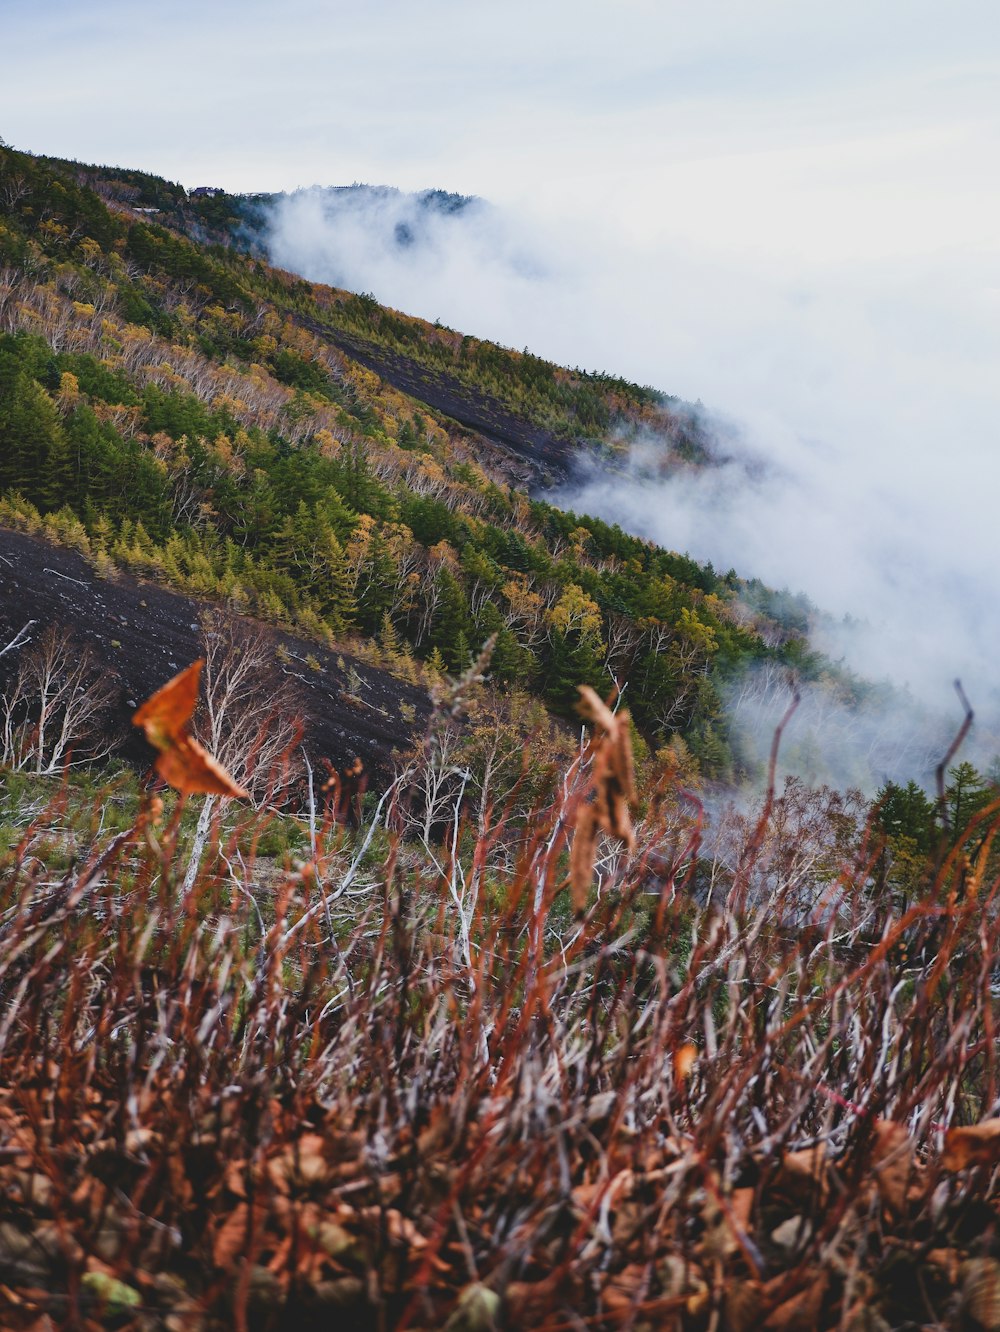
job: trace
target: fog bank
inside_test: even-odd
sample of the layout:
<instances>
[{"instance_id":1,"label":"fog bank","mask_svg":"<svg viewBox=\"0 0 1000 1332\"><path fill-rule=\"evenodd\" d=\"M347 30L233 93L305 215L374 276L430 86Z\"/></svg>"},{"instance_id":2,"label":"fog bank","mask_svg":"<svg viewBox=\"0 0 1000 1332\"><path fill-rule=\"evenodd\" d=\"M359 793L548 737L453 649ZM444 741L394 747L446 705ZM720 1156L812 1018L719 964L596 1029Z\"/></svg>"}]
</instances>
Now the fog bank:
<instances>
[{"instance_id":1,"label":"fog bank","mask_svg":"<svg viewBox=\"0 0 1000 1332\"><path fill-rule=\"evenodd\" d=\"M862 256L836 263L760 252L741 263L688 241L626 232L619 203L566 215L499 208L477 199L454 209L429 208L421 196L360 191L331 208L322 191L284 197L274 211L269 242L273 260L310 278L372 293L386 304L571 365L613 371L691 400L700 398L723 424L728 464L698 472L663 472L656 438L638 439L615 473L587 466L555 499L726 569L807 594L829 616L817 630L817 645L865 675L890 679L948 717L958 715L951 682L960 676L981 714L998 712L996 661L1000 637L993 482L998 474L994 438L1000 403L1000 272L994 250Z\"/></svg>"}]
</instances>

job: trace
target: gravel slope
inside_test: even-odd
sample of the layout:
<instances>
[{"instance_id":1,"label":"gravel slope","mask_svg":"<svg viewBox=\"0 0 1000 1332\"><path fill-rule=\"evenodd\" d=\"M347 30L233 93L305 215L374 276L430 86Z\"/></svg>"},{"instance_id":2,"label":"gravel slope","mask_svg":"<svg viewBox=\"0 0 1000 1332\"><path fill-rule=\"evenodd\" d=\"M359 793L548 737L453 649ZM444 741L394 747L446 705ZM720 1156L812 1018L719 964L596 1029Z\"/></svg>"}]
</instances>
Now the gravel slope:
<instances>
[{"instance_id":1,"label":"gravel slope","mask_svg":"<svg viewBox=\"0 0 1000 1332\"><path fill-rule=\"evenodd\" d=\"M29 621L34 620L33 636L52 623L69 626L77 637L90 643L102 665L120 687L112 725L127 736L123 756L144 767L154 754L129 723L136 706L171 676L200 656L198 618L206 603L124 575L112 581L99 579L83 557L40 539L0 528L0 649ZM264 631L293 657L284 669L295 676L307 717L305 743L314 760L329 759L339 767L359 755L373 777L383 777L391 770L393 749L405 749L426 724L430 704L424 691L350 656L269 628ZM0 656L0 688L4 688L17 668L18 651ZM360 683L351 699L348 672L353 668ZM310 653L320 663L320 670L311 669L300 660ZM399 705L414 709L414 722L405 721Z\"/></svg>"}]
</instances>

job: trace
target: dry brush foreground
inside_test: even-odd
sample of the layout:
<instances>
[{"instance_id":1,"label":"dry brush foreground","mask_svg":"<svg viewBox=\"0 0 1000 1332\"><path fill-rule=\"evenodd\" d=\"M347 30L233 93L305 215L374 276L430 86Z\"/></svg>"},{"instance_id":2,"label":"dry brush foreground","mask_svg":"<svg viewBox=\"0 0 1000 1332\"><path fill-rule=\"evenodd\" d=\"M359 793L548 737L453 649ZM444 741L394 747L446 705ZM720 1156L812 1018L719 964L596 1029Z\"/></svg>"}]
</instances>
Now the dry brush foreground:
<instances>
[{"instance_id":1,"label":"dry brush foreground","mask_svg":"<svg viewBox=\"0 0 1000 1332\"><path fill-rule=\"evenodd\" d=\"M770 801L707 900L695 890L701 811L669 779L647 798L631 858L594 837L601 875L578 919L567 908L570 839L602 770L599 737L517 827L499 805L468 825L458 806L432 849L401 840L408 791L397 782L356 837L327 822L311 829L312 854L263 885L252 844L271 816L246 810L221 823L189 888L180 834L183 810L148 794L132 827L96 838L63 875L50 873L36 850L59 821L65 791L35 816L3 863L0 926L0 1316L3 1328L295 1329L771 1329L1000 1326L1000 1260L995 1189L1000 1150L995 988L997 883L987 877L990 836L974 864L955 851L904 905L876 890L878 846L862 837L811 898L769 856Z\"/></svg>"}]
</instances>

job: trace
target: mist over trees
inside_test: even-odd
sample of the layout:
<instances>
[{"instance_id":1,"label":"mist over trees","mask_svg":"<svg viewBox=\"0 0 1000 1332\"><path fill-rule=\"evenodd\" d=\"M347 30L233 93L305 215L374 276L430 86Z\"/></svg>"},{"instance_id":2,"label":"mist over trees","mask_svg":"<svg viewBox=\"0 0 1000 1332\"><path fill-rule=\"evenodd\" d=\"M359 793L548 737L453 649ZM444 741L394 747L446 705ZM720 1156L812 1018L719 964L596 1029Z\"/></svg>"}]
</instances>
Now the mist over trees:
<instances>
[{"instance_id":1,"label":"mist over trees","mask_svg":"<svg viewBox=\"0 0 1000 1332\"><path fill-rule=\"evenodd\" d=\"M532 489L572 450L656 430L669 468L705 466L696 416L673 399L608 375L571 371L280 273L232 244L239 213L225 196L193 199L156 177L39 159L0 148L0 524L72 570L43 569L77 596L9 625L0 644L0 1292L4 1326L271 1328L675 1327L690 1332L996 1324L995 1176L1000 1140L995 1009L1000 768L972 763L893 690L858 678L814 648L809 603L552 504ZM195 663L129 711L156 744L157 774L117 760L122 705L112 616L96 649L97 586L128 588L140 632L157 583L182 591ZM336 659L344 753L309 747L309 680L326 669ZM377 783L349 745L376 711L392 732ZM397 385L393 376L487 425L481 433ZM163 719L163 699L187 681L182 714ZM947 753L938 794L920 778Z\"/></svg>"}]
</instances>

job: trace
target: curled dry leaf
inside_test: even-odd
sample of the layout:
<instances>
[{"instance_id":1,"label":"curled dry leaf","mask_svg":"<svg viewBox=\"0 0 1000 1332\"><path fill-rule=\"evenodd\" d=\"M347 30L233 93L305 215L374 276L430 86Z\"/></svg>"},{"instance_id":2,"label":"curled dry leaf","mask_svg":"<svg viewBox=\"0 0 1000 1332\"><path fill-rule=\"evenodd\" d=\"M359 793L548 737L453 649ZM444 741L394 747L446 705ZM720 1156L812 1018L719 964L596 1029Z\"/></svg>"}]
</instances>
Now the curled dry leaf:
<instances>
[{"instance_id":1,"label":"curled dry leaf","mask_svg":"<svg viewBox=\"0 0 1000 1332\"><path fill-rule=\"evenodd\" d=\"M613 713L590 686L580 686L579 712L594 723L600 734L594 741L589 800L578 809L570 861L570 884L574 911L579 914L583 912L592 880L598 830L623 840L631 852L635 847L635 836L629 807L635 800L634 769L628 711Z\"/></svg>"},{"instance_id":2,"label":"curled dry leaf","mask_svg":"<svg viewBox=\"0 0 1000 1332\"><path fill-rule=\"evenodd\" d=\"M807 1283L799 1292L784 1300L771 1310L763 1325L767 1332L814 1332L820 1325L820 1315L829 1280L827 1272L821 1268L815 1275L808 1277ZM778 1277L769 1283L770 1287L779 1287L785 1282L785 1277Z\"/></svg>"},{"instance_id":3,"label":"curled dry leaf","mask_svg":"<svg viewBox=\"0 0 1000 1332\"><path fill-rule=\"evenodd\" d=\"M324 1184L329 1178L331 1172L325 1153L325 1139L321 1134L306 1133L279 1154L269 1160L267 1166L268 1175L273 1185L283 1192L299 1191Z\"/></svg>"},{"instance_id":4,"label":"curled dry leaf","mask_svg":"<svg viewBox=\"0 0 1000 1332\"><path fill-rule=\"evenodd\" d=\"M581 805L577 815L575 831L570 856L570 880L574 912L581 913L585 907L587 894L592 881L594 860L596 853L598 827L592 804Z\"/></svg>"},{"instance_id":5,"label":"curled dry leaf","mask_svg":"<svg viewBox=\"0 0 1000 1332\"><path fill-rule=\"evenodd\" d=\"M962 1265L961 1271L963 1311L980 1327L988 1332L1000 1332L1000 1264L992 1257L971 1259Z\"/></svg>"},{"instance_id":6,"label":"curled dry leaf","mask_svg":"<svg viewBox=\"0 0 1000 1332\"><path fill-rule=\"evenodd\" d=\"M941 1163L944 1170L957 1171L979 1166L991 1168L1000 1163L1000 1117L983 1121L978 1125L949 1129L945 1135Z\"/></svg>"},{"instance_id":7,"label":"curled dry leaf","mask_svg":"<svg viewBox=\"0 0 1000 1332\"><path fill-rule=\"evenodd\" d=\"M775 1191L795 1202L802 1203L824 1202L829 1192L828 1161L825 1146L819 1145L813 1147L785 1153L773 1183Z\"/></svg>"},{"instance_id":8,"label":"curled dry leaf","mask_svg":"<svg viewBox=\"0 0 1000 1332\"><path fill-rule=\"evenodd\" d=\"M898 1216L905 1212L908 1188L914 1177L914 1145L906 1129L902 1124L881 1120L875 1124L875 1146L872 1158L879 1195L884 1206Z\"/></svg>"},{"instance_id":9,"label":"curled dry leaf","mask_svg":"<svg viewBox=\"0 0 1000 1332\"><path fill-rule=\"evenodd\" d=\"M614 735L617 729L618 718L591 686L582 685L577 688L581 698L578 704L578 709L582 715L609 735Z\"/></svg>"},{"instance_id":10,"label":"curled dry leaf","mask_svg":"<svg viewBox=\"0 0 1000 1332\"><path fill-rule=\"evenodd\" d=\"M142 728L148 741L159 751L155 766L161 777L181 794L213 794L245 799L249 793L190 735L190 726L198 695L199 680L204 661L200 659L169 681L143 704L133 716L133 724Z\"/></svg>"},{"instance_id":11,"label":"curled dry leaf","mask_svg":"<svg viewBox=\"0 0 1000 1332\"><path fill-rule=\"evenodd\" d=\"M252 1212L248 1204L241 1202L234 1207L217 1230L213 1243L213 1259L216 1265L226 1271L238 1258L246 1256L252 1236L259 1233L265 1222L267 1214L266 1208L256 1205Z\"/></svg>"},{"instance_id":12,"label":"curled dry leaf","mask_svg":"<svg viewBox=\"0 0 1000 1332\"><path fill-rule=\"evenodd\" d=\"M674 1053L673 1061L674 1067L674 1075L676 1082L682 1083L689 1077L698 1056L697 1046L687 1043L678 1048Z\"/></svg>"}]
</instances>

